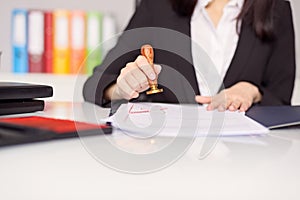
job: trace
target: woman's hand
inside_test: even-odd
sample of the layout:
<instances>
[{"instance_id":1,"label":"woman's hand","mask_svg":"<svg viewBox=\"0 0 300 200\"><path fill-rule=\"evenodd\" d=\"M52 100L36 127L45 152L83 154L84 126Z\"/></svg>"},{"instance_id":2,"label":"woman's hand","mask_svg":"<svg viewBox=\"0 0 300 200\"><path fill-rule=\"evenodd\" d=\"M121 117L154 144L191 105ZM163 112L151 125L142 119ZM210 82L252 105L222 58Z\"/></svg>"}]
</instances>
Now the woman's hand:
<instances>
[{"instance_id":1,"label":"woman's hand","mask_svg":"<svg viewBox=\"0 0 300 200\"><path fill-rule=\"evenodd\" d=\"M161 65L154 65L154 70L152 67L144 56L138 56L135 61L127 64L121 71L116 83L108 88L105 92L105 99L109 100L124 99L131 100L129 99L138 98L140 93L146 91L149 87L149 80L153 81L157 80L157 76L161 71Z\"/></svg>"},{"instance_id":2,"label":"woman's hand","mask_svg":"<svg viewBox=\"0 0 300 200\"><path fill-rule=\"evenodd\" d=\"M257 87L252 84L248 82L240 82L227 89L222 90L220 93L213 97L196 96L195 100L199 103L204 104L208 104L207 109L207 110L211 110L218 109L219 111L223 111L227 110L234 111L241 110L239 111L244 112L248 110L252 105L254 103L261 101L262 96Z\"/></svg>"}]
</instances>

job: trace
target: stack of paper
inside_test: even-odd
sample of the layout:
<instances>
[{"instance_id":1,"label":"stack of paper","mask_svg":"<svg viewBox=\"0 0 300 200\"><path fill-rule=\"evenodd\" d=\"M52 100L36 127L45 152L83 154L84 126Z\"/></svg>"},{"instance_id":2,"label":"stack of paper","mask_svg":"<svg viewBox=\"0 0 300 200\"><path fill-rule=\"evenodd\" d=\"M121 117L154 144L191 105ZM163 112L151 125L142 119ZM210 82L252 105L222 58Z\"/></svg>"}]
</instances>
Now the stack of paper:
<instances>
[{"instance_id":1,"label":"stack of paper","mask_svg":"<svg viewBox=\"0 0 300 200\"><path fill-rule=\"evenodd\" d=\"M162 136L183 137L212 136L224 136L247 135L252 135L265 134L269 132L267 128L254 121L246 116L245 113L228 111L224 112L212 111L207 111L204 106L192 105L159 104L152 103L131 103L127 104L123 104L113 116L109 120L112 124L115 127L127 134L132 134L137 137L147 137Z\"/></svg>"}]
</instances>

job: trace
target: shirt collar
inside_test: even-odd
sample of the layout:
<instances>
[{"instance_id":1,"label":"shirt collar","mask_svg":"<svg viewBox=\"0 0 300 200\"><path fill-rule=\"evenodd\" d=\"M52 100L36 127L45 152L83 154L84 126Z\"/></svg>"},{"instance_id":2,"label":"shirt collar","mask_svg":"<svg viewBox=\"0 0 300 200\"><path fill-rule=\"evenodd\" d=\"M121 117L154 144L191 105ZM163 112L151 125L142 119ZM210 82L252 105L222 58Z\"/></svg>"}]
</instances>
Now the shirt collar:
<instances>
[{"instance_id":1,"label":"shirt collar","mask_svg":"<svg viewBox=\"0 0 300 200\"><path fill-rule=\"evenodd\" d=\"M228 4L230 5L234 5L238 6L239 9L242 9L244 2L244 0L230 0ZM198 0L198 4L199 8L204 8L212 1L214 0Z\"/></svg>"},{"instance_id":2,"label":"shirt collar","mask_svg":"<svg viewBox=\"0 0 300 200\"><path fill-rule=\"evenodd\" d=\"M191 20L195 20L200 14L200 12L198 11L205 9L206 6L212 1L214 0L198 0L198 1L194 10L194 12L192 16ZM241 10L243 6L245 0L230 0L228 4L228 5L232 6L236 6Z\"/></svg>"},{"instance_id":3,"label":"shirt collar","mask_svg":"<svg viewBox=\"0 0 300 200\"><path fill-rule=\"evenodd\" d=\"M205 8L212 0L198 0L198 6L201 8Z\"/></svg>"},{"instance_id":4,"label":"shirt collar","mask_svg":"<svg viewBox=\"0 0 300 200\"><path fill-rule=\"evenodd\" d=\"M237 6L239 9L243 9L242 8L244 4L244 0L230 0L228 4L229 5Z\"/></svg>"}]
</instances>

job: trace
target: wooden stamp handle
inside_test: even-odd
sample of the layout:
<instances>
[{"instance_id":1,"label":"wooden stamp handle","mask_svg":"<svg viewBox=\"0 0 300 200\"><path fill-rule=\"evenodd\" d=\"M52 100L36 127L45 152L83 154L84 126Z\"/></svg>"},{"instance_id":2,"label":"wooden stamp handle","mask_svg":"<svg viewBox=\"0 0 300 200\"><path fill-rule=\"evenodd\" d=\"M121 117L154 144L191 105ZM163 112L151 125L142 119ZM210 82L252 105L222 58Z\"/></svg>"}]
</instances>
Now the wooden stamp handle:
<instances>
[{"instance_id":1,"label":"wooden stamp handle","mask_svg":"<svg viewBox=\"0 0 300 200\"><path fill-rule=\"evenodd\" d=\"M141 54L146 58L148 62L154 70L154 51L152 46L148 44L141 46ZM148 95L150 95L159 93L163 92L163 89L159 89L158 86L157 79L155 80L149 80L148 78L150 89L150 90L145 93Z\"/></svg>"},{"instance_id":2,"label":"wooden stamp handle","mask_svg":"<svg viewBox=\"0 0 300 200\"><path fill-rule=\"evenodd\" d=\"M148 45L143 45L141 48L141 54L146 57L146 58L150 65L153 65L154 63L154 50L153 50L152 46L147 44Z\"/></svg>"}]
</instances>

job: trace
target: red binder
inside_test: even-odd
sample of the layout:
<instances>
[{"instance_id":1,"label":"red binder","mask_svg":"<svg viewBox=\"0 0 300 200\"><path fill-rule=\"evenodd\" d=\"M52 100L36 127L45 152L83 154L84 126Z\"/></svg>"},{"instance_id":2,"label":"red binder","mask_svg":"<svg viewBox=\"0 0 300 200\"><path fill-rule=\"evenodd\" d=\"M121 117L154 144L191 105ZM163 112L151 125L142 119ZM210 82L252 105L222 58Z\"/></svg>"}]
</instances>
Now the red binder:
<instances>
[{"instance_id":1,"label":"red binder","mask_svg":"<svg viewBox=\"0 0 300 200\"><path fill-rule=\"evenodd\" d=\"M45 12L44 13L44 28L45 32L43 33L45 34L44 41L45 45L44 62L44 72L48 73L52 73L53 71L53 15L51 11L47 11Z\"/></svg>"},{"instance_id":2,"label":"red binder","mask_svg":"<svg viewBox=\"0 0 300 200\"><path fill-rule=\"evenodd\" d=\"M7 118L0 119L0 146L4 146L18 144L29 143L33 142L44 141L67 138L82 136L94 136L112 133L112 127L109 125L100 125L92 124L69 120L56 119L52 118L48 118L36 116L31 117Z\"/></svg>"},{"instance_id":3,"label":"red binder","mask_svg":"<svg viewBox=\"0 0 300 200\"><path fill-rule=\"evenodd\" d=\"M37 10L32 10L28 12L28 50L29 68L29 72L34 73L39 73L43 72L43 68L44 46L44 15L43 11Z\"/></svg>"}]
</instances>

